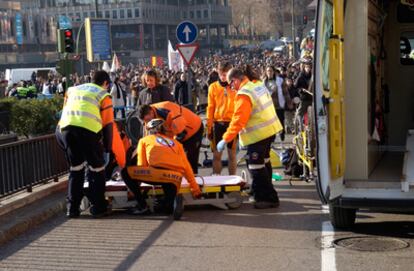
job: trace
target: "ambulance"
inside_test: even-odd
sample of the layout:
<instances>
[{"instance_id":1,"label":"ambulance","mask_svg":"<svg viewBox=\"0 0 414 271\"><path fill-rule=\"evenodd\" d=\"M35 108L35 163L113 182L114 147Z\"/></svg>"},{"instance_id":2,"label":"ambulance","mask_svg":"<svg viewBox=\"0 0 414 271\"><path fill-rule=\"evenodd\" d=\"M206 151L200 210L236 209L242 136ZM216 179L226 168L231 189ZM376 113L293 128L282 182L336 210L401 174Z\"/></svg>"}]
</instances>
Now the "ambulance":
<instances>
[{"instance_id":1,"label":"ambulance","mask_svg":"<svg viewBox=\"0 0 414 271\"><path fill-rule=\"evenodd\" d=\"M314 64L314 114L316 134L316 152L317 170L316 187L322 202L329 205L330 219L335 228L345 228L353 226L356 221L357 211L370 210L382 212L410 212L414 210L414 59L411 53L414 48L414 0L318 0L316 18Z\"/></svg>"}]
</instances>

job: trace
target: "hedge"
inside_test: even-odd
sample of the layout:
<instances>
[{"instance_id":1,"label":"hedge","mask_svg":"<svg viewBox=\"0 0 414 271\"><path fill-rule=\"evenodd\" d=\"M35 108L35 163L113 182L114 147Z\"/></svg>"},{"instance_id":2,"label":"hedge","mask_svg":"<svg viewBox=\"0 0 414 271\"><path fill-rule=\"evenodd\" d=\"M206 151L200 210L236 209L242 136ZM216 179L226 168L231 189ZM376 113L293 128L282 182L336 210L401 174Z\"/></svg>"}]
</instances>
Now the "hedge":
<instances>
[{"instance_id":1,"label":"hedge","mask_svg":"<svg viewBox=\"0 0 414 271\"><path fill-rule=\"evenodd\" d=\"M18 100L14 98L0 99L0 111L6 111L10 112L10 128L12 131L20 136L32 137L46 134L53 133L58 121L57 113L63 108L63 98L58 96L54 97L55 98L41 100L35 99L26 99Z\"/></svg>"}]
</instances>

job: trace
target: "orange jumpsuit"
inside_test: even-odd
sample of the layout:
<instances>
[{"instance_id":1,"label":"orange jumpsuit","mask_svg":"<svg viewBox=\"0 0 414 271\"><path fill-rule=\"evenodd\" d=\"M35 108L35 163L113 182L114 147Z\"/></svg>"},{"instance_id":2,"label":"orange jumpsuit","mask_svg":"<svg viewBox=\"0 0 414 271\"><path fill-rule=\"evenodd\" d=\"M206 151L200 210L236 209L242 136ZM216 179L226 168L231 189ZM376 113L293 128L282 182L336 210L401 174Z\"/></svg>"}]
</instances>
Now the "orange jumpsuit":
<instances>
[{"instance_id":1,"label":"orange jumpsuit","mask_svg":"<svg viewBox=\"0 0 414 271\"><path fill-rule=\"evenodd\" d=\"M157 103L151 105L154 111L156 118L162 118L165 122L164 126L167 130L167 134L172 137L178 135L184 131L186 131L186 134L182 141L183 142L187 140L197 133L201 127L202 123L201 118L196 114L190 110L185 107L179 105L175 103L168 101Z\"/></svg>"},{"instance_id":2,"label":"orange jumpsuit","mask_svg":"<svg viewBox=\"0 0 414 271\"><path fill-rule=\"evenodd\" d=\"M138 166L166 169L181 173L187 180L190 186L193 195L199 195L201 192L199 187L196 181L190 164L186 157L185 152L182 145L176 140L160 134L146 136L139 141L138 146Z\"/></svg>"},{"instance_id":3,"label":"orange jumpsuit","mask_svg":"<svg viewBox=\"0 0 414 271\"><path fill-rule=\"evenodd\" d=\"M224 87L220 85L219 81L216 81L209 86L208 95L208 103L206 115L207 119L207 127L210 134L213 128L213 122L231 122L234 111L234 104L237 91L232 90L229 86Z\"/></svg>"}]
</instances>

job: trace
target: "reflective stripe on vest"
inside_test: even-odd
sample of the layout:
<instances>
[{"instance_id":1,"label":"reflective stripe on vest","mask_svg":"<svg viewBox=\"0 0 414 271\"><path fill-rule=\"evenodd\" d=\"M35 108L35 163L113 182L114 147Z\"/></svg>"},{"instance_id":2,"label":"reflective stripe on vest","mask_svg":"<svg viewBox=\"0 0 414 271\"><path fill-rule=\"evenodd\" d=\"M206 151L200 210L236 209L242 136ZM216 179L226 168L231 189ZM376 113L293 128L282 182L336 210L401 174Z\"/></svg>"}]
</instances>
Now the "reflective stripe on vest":
<instances>
[{"instance_id":1,"label":"reflective stripe on vest","mask_svg":"<svg viewBox=\"0 0 414 271\"><path fill-rule=\"evenodd\" d=\"M81 127L96 133L102 129L102 121L100 113L100 108L102 100L109 95L106 90L95 84L86 84L75 87L68 88L66 103L63 110L61 119L59 123L60 127L63 128L70 125Z\"/></svg>"},{"instance_id":2,"label":"reflective stripe on vest","mask_svg":"<svg viewBox=\"0 0 414 271\"><path fill-rule=\"evenodd\" d=\"M254 82L249 82L240 90L238 91L237 95L245 95L249 97L252 104L252 112L245 128L240 131L240 145L245 146L250 145L265 139L276 134L283 130L283 128L277 116L270 93L269 92L262 82L252 83Z\"/></svg>"},{"instance_id":3,"label":"reflective stripe on vest","mask_svg":"<svg viewBox=\"0 0 414 271\"><path fill-rule=\"evenodd\" d=\"M29 91L28 88L22 87L18 87L17 89L17 93L19 97L26 97Z\"/></svg>"}]
</instances>

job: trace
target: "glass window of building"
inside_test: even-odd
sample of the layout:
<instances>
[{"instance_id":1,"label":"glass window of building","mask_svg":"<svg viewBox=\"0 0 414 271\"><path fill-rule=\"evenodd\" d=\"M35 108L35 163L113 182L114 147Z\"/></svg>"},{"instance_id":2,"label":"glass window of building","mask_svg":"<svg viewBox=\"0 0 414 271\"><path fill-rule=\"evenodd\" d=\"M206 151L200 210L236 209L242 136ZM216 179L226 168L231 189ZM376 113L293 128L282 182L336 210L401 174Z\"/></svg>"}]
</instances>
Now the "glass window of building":
<instances>
[{"instance_id":1,"label":"glass window of building","mask_svg":"<svg viewBox=\"0 0 414 271\"><path fill-rule=\"evenodd\" d=\"M193 19L194 19L194 11L190 11L190 18Z\"/></svg>"},{"instance_id":2,"label":"glass window of building","mask_svg":"<svg viewBox=\"0 0 414 271\"><path fill-rule=\"evenodd\" d=\"M137 17L138 19L139 15L139 10L137 7L135 10L135 17Z\"/></svg>"},{"instance_id":3,"label":"glass window of building","mask_svg":"<svg viewBox=\"0 0 414 271\"><path fill-rule=\"evenodd\" d=\"M197 10L196 12L198 20L199 19L201 18L201 10Z\"/></svg>"},{"instance_id":4,"label":"glass window of building","mask_svg":"<svg viewBox=\"0 0 414 271\"><path fill-rule=\"evenodd\" d=\"M91 18L95 18L96 16L96 14L93 10L91 13L90 11L90 16Z\"/></svg>"},{"instance_id":5,"label":"glass window of building","mask_svg":"<svg viewBox=\"0 0 414 271\"><path fill-rule=\"evenodd\" d=\"M113 10L112 17L113 19L117 19L118 17L118 11L117 10Z\"/></svg>"},{"instance_id":6,"label":"glass window of building","mask_svg":"<svg viewBox=\"0 0 414 271\"><path fill-rule=\"evenodd\" d=\"M110 18L110 12L111 11L107 10L105 12L105 18Z\"/></svg>"},{"instance_id":7,"label":"glass window of building","mask_svg":"<svg viewBox=\"0 0 414 271\"><path fill-rule=\"evenodd\" d=\"M208 10L204 10L204 18L208 18L209 17L208 14Z\"/></svg>"},{"instance_id":8,"label":"glass window of building","mask_svg":"<svg viewBox=\"0 0 414 271\"><path fill-rule=\"evenodd\" d=\"M186 19L187 17L187 12L185 11L183 11L183 18Z\"/></svg>"},{"instance_id":9,"label":"glass window of building","mask_svg":"<svg viewBox=\"0 0 414 271\"><path fill-rule=\"evenodd\" d=\"M132 11L133 10L129 9L127 11L127 16L128 18L132 18Z\"/></svg>"},{"instance_id":10,"label":"glass window of building","mask_svg":"<svg viewBox=\"0 0 414 271\"><path fill-rule=\"evenodd\" d=\"M87 18L88 17L88 13L87 12L83 12L83 18Z\"/></svg>"},{"instance_id":11,"label":"glass window of building","mask_svg":"<svg viewBox=\"0 0 414 271\"><path fill-rule=\"evenodd\" d=\"M125 18L125 10L121 9L120 12L120 18L123 19Z\"/></svg>"}]
</instances>

